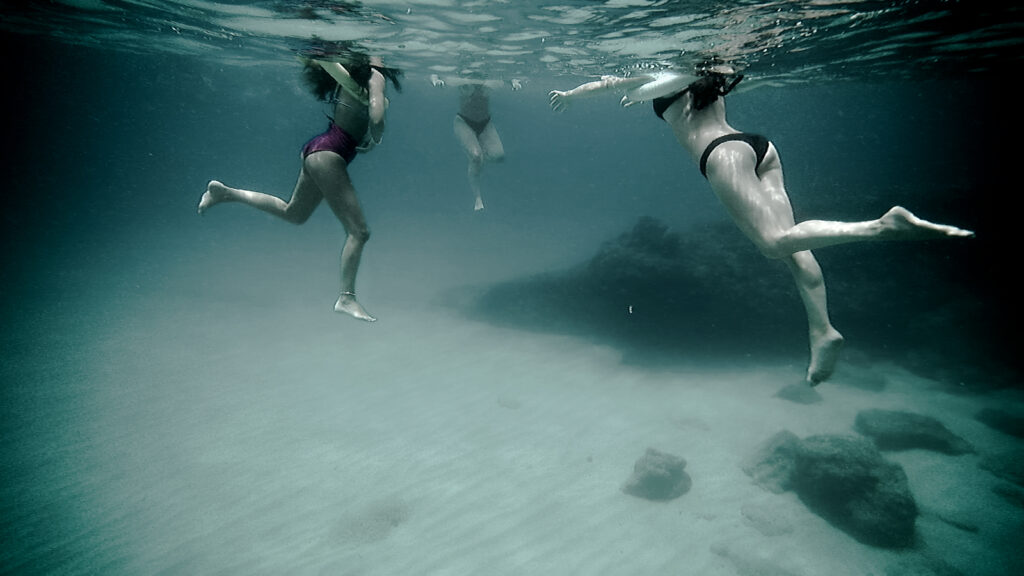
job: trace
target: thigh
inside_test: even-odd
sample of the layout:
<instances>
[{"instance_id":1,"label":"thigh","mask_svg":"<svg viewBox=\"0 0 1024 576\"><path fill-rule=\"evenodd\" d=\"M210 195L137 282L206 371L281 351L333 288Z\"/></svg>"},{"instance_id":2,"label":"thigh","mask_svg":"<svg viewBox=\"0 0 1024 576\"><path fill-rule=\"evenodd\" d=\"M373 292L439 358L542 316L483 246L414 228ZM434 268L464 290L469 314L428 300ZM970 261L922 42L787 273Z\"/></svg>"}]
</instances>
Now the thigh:
<instances>
[{"instance_id":1,"label":"thigh","mask_svg":"<svg viewBox=\"0 0 1024 576\"><path fill-rule=\"evenodd\" d=\"M778 162L762 166L760 176L755 170L756 158L752 149L743 142L728 142L718 146L713 152L708 164L708 180L713 190L739 227L749 236L763 239L767 236L776 235L794 226L794 219L791 205L782 181L781 166Z\"/></svg>"},{"instance_id":2,"label":"thigh","mask_svg":"<svg viewBox=\"0 0 1024 576\"><path fill-rule=\"evenodd\" d=\"M314 180L307 171L304 159L302 167L290 200L287 204L286 211L287 215L300 221L305 221L315 211L323 197L322 193Z\"/></svg>"},{"instance_id":3,"label":"thigh","mask_svg":"<svg viewBox=\"0 0 1024 576\"><path fill-rule=\"evenodd\" d=\"M491 160L499 160L503 158L505 153L502 142L493 122L488 122L487 126L478 136L478 140L484 153L485 157Z\"/></svg>"},{"instance_id":4,"label":"thigh","mask_svg":"<svg viewBox=\"0 0 1024 576\"><path fill-rule=\"evenodd\" d=\"M456 115L454 122L454 132L459 143L468 155L476 157L480 157L484 154L481 145L475 132L460 116Z\"/></svg>"},{"instance_id":5,"label":"thigh","mask_svg":"<svg viewBox=\"0 0 1024 576\"><path fill-rule=\"evenodd\" d=\"M366 223L356 191L347 172L347 163L341 156L335 153L325 151L312 154L306 159L305 165L306 171L319 189L323 198L348 232L353 233L358 233L366 229Z\"/></svg>"}]
</instances>

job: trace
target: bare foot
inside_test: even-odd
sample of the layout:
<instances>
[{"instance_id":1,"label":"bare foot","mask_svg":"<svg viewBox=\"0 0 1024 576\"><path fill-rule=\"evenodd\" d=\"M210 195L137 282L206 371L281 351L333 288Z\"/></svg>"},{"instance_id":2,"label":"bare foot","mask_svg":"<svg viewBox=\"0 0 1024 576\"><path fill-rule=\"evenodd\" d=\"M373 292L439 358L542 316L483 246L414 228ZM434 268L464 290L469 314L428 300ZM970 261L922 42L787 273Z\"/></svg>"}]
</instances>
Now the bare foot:
<instances>
[{"instance_id":1,"label":"bare foot","mask_svg":"<svg viewBox=\"0 0 1024 576\"><path fill-rule=\"evenodd\" d=\"M481 211L484 209L484 205L481 198L478 197L475 202L474 211Z\"/></svg>"},{"instance_id":2,"label":"bare foot","mask_svg":"<svg viewBox=\"0 0 1024 576\"><path fill-rule=\"evenodd\" d=\"M334 307L336 312L347 314L357 319L369 322L375 322L376 318L370 315L355 298L354 294L347 292L341 294Z\"/></svg>"},{"instance_id":3,"label":"bare foot","mask_svg":"<svg viewBox=\"0 0 1024 576\"><path fill-rule=\"evenodd\" d=\"M815 386L831 377L835 369L844 340L839 332L831 328L820 336L811 336L811 359L807 373L807 380L811 386Z\"/></svg>"},{"instance_id":4,"label":"bare foot","mask_svg":"<svg viewBox=\"0 0 1024 576\"><path fill-rule=\"evenodd\" d=\"M229 188L218 181L213 180L208 183L206 192L202 195L197 212L201 215L210 207L226 199L229 194Z\"/></svg>"},{"instance_id":5,"label":"bare foot","mask_svg":"<svg viewBox=\"0 0 1024 576\"><path fill-rule=\"evenodd\" d=\"M880 239L924 239L946 237L974 237L974 232L947 225L936 224L919 218L903 207L895 206L882 216L878 221L881 227Z\"/></svg>"}]
</instances>

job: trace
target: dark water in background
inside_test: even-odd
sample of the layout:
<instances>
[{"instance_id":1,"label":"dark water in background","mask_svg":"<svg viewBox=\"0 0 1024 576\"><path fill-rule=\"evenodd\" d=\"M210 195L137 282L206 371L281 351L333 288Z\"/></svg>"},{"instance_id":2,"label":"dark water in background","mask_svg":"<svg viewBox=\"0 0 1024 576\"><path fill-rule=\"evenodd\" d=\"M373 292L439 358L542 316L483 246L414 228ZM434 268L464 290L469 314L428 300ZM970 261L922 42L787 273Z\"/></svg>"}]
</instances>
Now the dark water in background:
<instances>
[{"instance_id":1,"label":"dark water in background","mask_svg":"<svg viewBox=\"0 0 1024 576\"><path fill-rule=\"evenodd\" d=\"M226 249L219 273L238 274L235 262L254 276L238 288L259 294L259 282L283 298L294 291L327 301L335 289L341 229L325 206L300 230L240 206L221 205L202 219L193 210L208 179L288 197L298 170L298 148L325 125L324 108L303 90L296 67L275 62L234 65L188 55L146 55L65 44L38 37L4 35L5 53L27 55L5 60L5 77L18 79L7 88L12 113L4 133L6 197L3 270L5 316L16 319L26 300L40 306L65 305L83 289L115 303L118 291L198 290L210 278L190 278L190 261ZM450 129L456 93L432 87L422 71L408 70L402 94L392 91L385 145L355 161L351 171L374 234L359 279L364 298L412 300L462 284L483 284L567 267L588 259L604 241L631 227L639 216L654 215L684 236L728 219L665 125L646 109L620 110L612 96L583 102L561 116L548 111L546 91L574 86L580 78L537 76L521 91L495 93L491 110L508 152L505 164L484 166L483 183L487 211L472 214L463 158ZM754 90L729 97L730 122L738 128L768 134L781 151L797 219L866 219L900 203L926 218L977 230L974 241L850 245L817 251L836 303L860 290L882 275L900 290L885 294L876 320L833 318L852 343L880 337L883 348L899 345L903 334L885 329L921 314L920 301L968 300L970 324L936 349L972 347L971 362L1017 366L1016 347L999 329L1021 319L1014 287L1007 279L1019 240L1014 236L1010 154L998 142L1020 122L1003 75L990 71L923 80L810 82ZM288 262L260 263L257 250L288 254ZM277 268L290 283L272 287Z\"/></svg>"},{"instance_id":2,"label":"dark water in background","mask_svg":"<svg viewBox=\"0 0 1024 576\"><path fill-rule=\"evenodd\" d=\"M97 514L96 484L110 477L108 455L116 454L119 425L131 439L168 408L194 402L175 388L198 389L176 380L173 363L193 366L203 359L173 352L192 348L167 341L166 318L151 329L149 315L167 301L169 310L201 309L179 321L203 324L178 333L244 334L252 326L237 310L240 301L252 318L282 318L281 339L301 339L310 315L332 316L342 227L324 206L300 229L242 206L220 205L202 218L194 214L208 179L287 197L295 181L300 145L325 126L324 109L300 85L298 66L287 57L235 57L159 48L134 51L111 40L80 43L40 33L14 34L7 25L0 36L8 113L4 119L2 177L6 190L0 235L0 405L4 485L0 517L11 512L1 531L25 545L9 555L58 568L72 561L51 553L51 534L63 539L90 533L63 553L117 554L119 540L120 488L144 486L137 474L112 484L110 515ZM1015 271L1019 250L1016 154L1012 141L1022 123L1012 81L1021 61L1015 45L961 52L947 68L930 51L899 51L878 64L854 61L864 37L828 41L826 54L804 50L776 76L786 82L729 96L729 118L736 128L768 134L781 152L797 219L865 219L899 203L930 219L976 230L973 241L849 245L817 251L829 286L834 321L853 349L866 349L899 360L909 351L933 350L927 362L953 365L955 383L969 389L1020 385L1019 346L1010 334L1022 321ZM546 93L551 88L568 88L611 64L533 70L523 91L495 93L491 106L508 155L504 164L484 166L485 213L473 214L463 156L452 134L455 91L437 89L392 45L389 52L406 68L405 91L392 93L384 145L355 161L351 171L373 232L359 277L360 298L385 323L404 306L428 306L465 286L489 285L576 266L643 216L653 215L687 238L730 221L665 125L646 108L620 109L614 96L582 102L564 115L549 112ZM165 374L168 381L143 383L179 400L109 413L139 418L126 423L88 420L110 396L134 402L131 377ZM946 304L961 312L935 318L933 332L900 329ZM795 345L784 349L803 362L803 314L793 292ZM739 315L721 320L741 332L772 332ZM272 307L282 304L311 313L294 323ZM875 31L873 49L884 53L885 26ZM111 347L135 339L142 342L121 356ZM111 531L94 531L96 518L113 522ZM107 386L111 389L91 397L78 391ZM758 74L766 78L771 58L763 57ZM899 75L901 60L920 74ZM217 301L237 305L219 315ZM259 366L238 366L243 375L261 370ZM153 358L138 354L153 342ZM97 366L112 357L123 365ZM147 29L129 19L127 29ZM67 396L85 405L63 405Z\"/></svg>"}]
</instances>

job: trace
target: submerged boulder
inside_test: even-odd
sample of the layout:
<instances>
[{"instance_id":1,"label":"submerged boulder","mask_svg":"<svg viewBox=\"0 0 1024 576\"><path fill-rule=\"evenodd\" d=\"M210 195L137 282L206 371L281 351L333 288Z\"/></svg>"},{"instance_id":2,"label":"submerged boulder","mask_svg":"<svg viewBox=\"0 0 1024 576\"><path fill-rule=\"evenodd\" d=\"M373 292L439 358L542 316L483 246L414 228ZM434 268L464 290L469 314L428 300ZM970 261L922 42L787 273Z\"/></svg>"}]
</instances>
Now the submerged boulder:
<instances>
[{"instance_id":1,"label":"submerged boulder","mask_svg":"<svg viewBox=\"0 0 1024 576\"><path fill-rule=\"evenodd\" d=\"M645 454L636 461L633 474L621 488L625 493L648 500L663 501L674 499L686 493L692 485L691 477L684 471L687 462L682 458L671 454L648 448Z\"/></svg>"},{"instance_id":2,"label":"submerged boulder","mask_svg":"<svg viewBox=\"0 0 1024 576\"><path fill-rule=\"evenodd\" d=\"M809 509L863 543L884 548L902 548L912 546L918 509L901 466L885 459L870 441L856 436L818 435L801 440L788 431L782 431L764 442L743 464L743 469L759 485L774 492L793 490Z\"/></svg>"},{"instance_id":3,"label":"submerged boulder","mask_svg":"<svg viewBox=\"0 0 1024 576\"><path fill-rule=\"evenodd\" d=\"M998 431L1020 438L1024 438L1024 417L1014 415L1004 410L992 408L984 408L975 414L975 419L989 427Z\"/></svg>"},{"instance_id":4,"label":"submerged boulder","mask_svg":"<svg viewBox=\"0 0 1024 576\"><path fill-rule=\"evenodd\" d=\"M832 435L819 435L804 439L797 454L793 480L794 489L802 501L813 511L863 543L886 548L899 548L912 546L918 509L909 488L906 475L901 466L885 459L871 442L859 437Z\"/></svg>"},{"instance_id":5,"label":"submerged boulder","mask_svg":"<svg viewBox=\"0 0 1024 576\"><path fill-rule=\"evenodd\" d=\"M1010 481L1020 486L1024 486L1024 449L1012 449L987 455L980 460L978 464L981 468L1004 480Z\"/></svg>"},{"instance_id":6,"label":"submerged boulder","mask_svg":"<svg viewBox=\"0 0 1024 576\"><path fill-rule=\"evenodd\" d=\"M871 409L858 412L855 422L855 430L872 439L877 447L882 450L898 450L925 449L952 455L974 453L974 448L970 443L948 430L945 425L933 417L904 411Z\"/></svg>"},{"instance_id":7,"label":"submerged boulder","mask_svg":"<svg viewBox=\"0 0 1024 576\"><path fill-rule=\"evenodd\" d=\"M783 430L761 443L751 455L741 465L744 472L753 479L756 484L765 489L775 493L781 493L792 489L792 483L797 453L800 448L800 439L794 434L787 430Z\"/></svg>"}]
</instances>

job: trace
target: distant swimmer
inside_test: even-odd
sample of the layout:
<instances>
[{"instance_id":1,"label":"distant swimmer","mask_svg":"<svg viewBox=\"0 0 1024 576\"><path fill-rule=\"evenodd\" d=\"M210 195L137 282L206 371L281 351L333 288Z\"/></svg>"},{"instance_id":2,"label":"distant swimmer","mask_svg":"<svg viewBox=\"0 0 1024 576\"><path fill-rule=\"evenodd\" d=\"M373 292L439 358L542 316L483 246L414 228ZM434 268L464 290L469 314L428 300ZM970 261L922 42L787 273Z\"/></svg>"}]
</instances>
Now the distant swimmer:
<instances>
[{"instance_id":1,"label":"distant swimmer","mask_svg":"<svg viewBox=\"0 0 1024 576\"><path fill-rule=\"evenodd\" d=\"M433 73L430 78L433 85L437 87L448 85L458 87L460 96L459 110L454 119L454 133L468 158L468 177L470 188L474 196L474 210L479 211L484 209L481 191L480 178L481 169L484 162L500 162L504 160L505 152L499 134L492 121L490 111L490 90L505 86L504 82L496 80L485 80L481 78L455 78L443 79ZM514 91L522 88L522 83L514 78L509 84Z\"/></svg>"},{"instance_id":2,"label":"distant swimmer","mask_svg":"<svg viewBox=\"0 0 1024 576\"><path fill-rule=\"evenodd\" d=\"M819 221L815 220L796 223L784 182L780 157L774 145L765 136L737 131L726 122L724 97L744 78L729 65L709 63L698 68L695 76L666 71L627 77L606 76L567 91L549 92L551 109L563 112L574 99L618 90L626 93L620 102L624 107L651 100L655 113L671 126L679 143L690 155L738 227L767 257L784 260L793 275L807 314L810 340L810 359L806 379L813 386L829 378L834 371L844 338L832 325L828 315L826 293L822 271L810 250L845 243L878 240L907 240L972 237L973 232L952 226L937 224L921 219L902 207L893 207L878 219L860 222Z\"/></svg>"},{"instance_id":3,"label":"distant swimmer","mask_svg":"<svg viewBox=\"0 0 1024 576\"><path fill-rule=\"evenodd\" d=\"M356 277L364 245L369 237L369 230L357 195L348 173L348 168L358 153L368 151L382 141L388 102L385 93L387 79L400 91L399 70L383 66L379 61L357 52L347 51L338 54L324 53L313 59L304 58L304 78L316 97L333 105L333 115L326 131L310 139L302 149L302 165L291 199L287 202L276 196L229 187L216 180L210 181L199 203L198 212L203 215L210 207L222 202L242 202L296 224L305 223L323 199L342 224L347 234L341 254L341 291L334 308L336 312L347 314L358 319L371 322L376 321L355 298Z\"/></svg>"}]
</instances>

